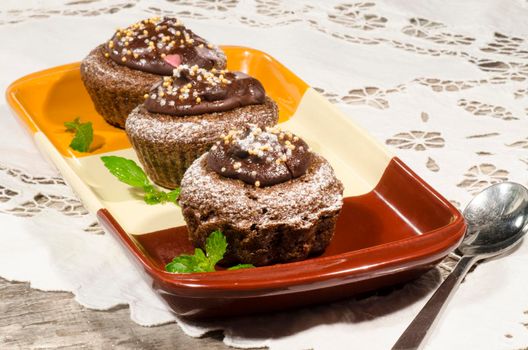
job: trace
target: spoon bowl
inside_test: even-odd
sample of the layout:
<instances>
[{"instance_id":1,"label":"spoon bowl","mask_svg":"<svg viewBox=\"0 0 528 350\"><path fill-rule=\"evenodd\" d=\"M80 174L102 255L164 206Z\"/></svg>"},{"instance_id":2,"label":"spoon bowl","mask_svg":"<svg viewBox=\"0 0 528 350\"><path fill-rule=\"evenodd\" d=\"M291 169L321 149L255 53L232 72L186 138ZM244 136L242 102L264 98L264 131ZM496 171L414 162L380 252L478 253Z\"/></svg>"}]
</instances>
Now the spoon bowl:
<instances>
[{"instance_id":1,"label":"spoon bowl","mask_svg":"<svg viewBox=\"0 0 528 350\"><path fill-rule=\"evenodd\" d=\"M520 184L508 182L504 182L489 187L480 193L468 204L463 213L465 219L467 223L467 230L463 241L457 250L463 256L478 256L482 259L500 254L504 251L508 250L518 243L528 230L528 190Z\"/></svg>"}]
</instances>

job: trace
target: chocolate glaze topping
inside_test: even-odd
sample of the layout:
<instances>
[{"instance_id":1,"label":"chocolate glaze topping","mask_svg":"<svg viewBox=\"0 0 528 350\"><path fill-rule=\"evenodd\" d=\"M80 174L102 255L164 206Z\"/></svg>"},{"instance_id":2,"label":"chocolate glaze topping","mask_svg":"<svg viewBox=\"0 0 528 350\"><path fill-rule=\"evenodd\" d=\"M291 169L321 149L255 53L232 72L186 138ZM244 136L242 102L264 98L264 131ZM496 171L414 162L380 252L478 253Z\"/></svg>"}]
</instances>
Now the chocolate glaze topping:
<instances>
[{"instance_id":1,"label":"chocolate glaze topping","mask_svg":"<svg viewBox=\"0 0 528 350\"><path fill-rule=\"evenodd\" d=\"M311 164L313 155L304 141L291 133L281 131L278 127L268 128L264 131L254 125L250 125L243 130L232 130L213 146L207 156L207 166L220 175L241 180L257 187L275 185L303 175Z\"/></svg>"},{"instance_id":2,"label":"chocolate glaze topping","mask_svg":"<svg viewBox=\"0 0 528 350\"><path fill-rule=\"evenodd\" d=\"M117 63L135 69L160 75L171 75L173 70L181 64L195 65L209 69L213 67L223 68L225 57L219 49L185 27L178 19L154 17L136 23L125 29L119 29L105 46L107 51L105 55Z\"/></svg>"},{"instance_id":3,"label":"chocolate glaze topping","mask_svg":"<svg viewBox=\"0 0 528 350\"><path fill-rule=\"evenodd\" d=\"M255 104L261 104L265 102L265 91L261 83L256 79L244 73L213 69L208 70L195 66L181 65L174 70L174 77L164 77L163 82L157 85L146 96L145 107L149 112L180 116L184 116L227 111L239 107Z\"/></svg>"}]
</instances>

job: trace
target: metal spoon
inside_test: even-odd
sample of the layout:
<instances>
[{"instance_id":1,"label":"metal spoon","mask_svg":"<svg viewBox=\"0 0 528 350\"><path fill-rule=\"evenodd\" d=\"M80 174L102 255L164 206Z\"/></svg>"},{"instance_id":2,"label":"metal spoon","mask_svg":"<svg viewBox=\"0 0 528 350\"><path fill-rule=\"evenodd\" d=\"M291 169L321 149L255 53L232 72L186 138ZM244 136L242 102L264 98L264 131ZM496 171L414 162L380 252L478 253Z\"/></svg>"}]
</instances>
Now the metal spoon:
<instances>
[{"instance_id":1,"label":"metal spoon","mask_svg":"<svg viewBox=\"0 0 528 350\"><path fill-rule=\"evenodd\" d=\"M455 268L436 291L393 346L392 350L417 349L427 335L436 317L460 283L473 264L478 261L496 256L506 252L519 243L528 230L528 190L523 186L516 183L505 182L488 187L478 194L467 206L463 213L467 223L467 231L458 251L462 256Z\"/></svg>"}]
</instances>

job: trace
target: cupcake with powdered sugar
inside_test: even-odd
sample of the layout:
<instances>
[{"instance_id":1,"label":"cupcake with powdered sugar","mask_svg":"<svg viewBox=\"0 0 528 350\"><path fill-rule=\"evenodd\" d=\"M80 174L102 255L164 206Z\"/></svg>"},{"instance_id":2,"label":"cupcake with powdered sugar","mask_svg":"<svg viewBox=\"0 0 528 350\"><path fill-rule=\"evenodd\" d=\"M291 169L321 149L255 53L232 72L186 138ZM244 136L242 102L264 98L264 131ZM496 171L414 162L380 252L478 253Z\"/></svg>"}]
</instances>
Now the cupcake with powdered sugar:
<instances>
[{"instance_id":1,"label":"cupcake with powdered sugar","mask_svg":"<svg viewBox=\"0 0 528 350\"><path fill-rule=\"evenodd\" d=\"M217 46L213 45L187 28L177 18L161 17L154 17L137 22L125 29L118 29L109 41L95 48L81 63L81 77L98 113L102 115L107 122L115 126L124 128L126 116L137 106L143 102L145 94L164 76L171 76L174 69L183 64L191 66L196 65L202 68L209 69L213 68L222 69L226 67L226 58L224 54Z\"/></svg>"},{"instance_id":2,"label":"cupcake with powdered sugar","mask_svg":"<svg viewBox=\"0 0 528 350\"><path fill-rule=\"evenodd\" d=\"M193 161L205 152L219 139L225 136L231 129L245 127L249 122L263 128L276 125L278 118L278 109L274 101L267 96L261 82L245 73L214 69L208 70L196 66L180 65L174 72L173 77L166 77L147 94L145 102L131 112L126 122L126 132L142 164L150 177L155 183L168 188L178 187L185 171Z\"/></svg>"},{"instance_id":3,"label":"cupcake with powdered sugar","mask_svg":"<svg viewBox=\"0 0 528 350\"><path fill-rule=\"evenodd\" d=\"M250 263L258 266L300 260L323 252L332 238L339 213L343 204L343 185L335 176L332 167L323 157L312 152L304 141L297 136L274 127L262 129L253 124L245 128L232 130L213 146L209 152L203 155L192 164L183 177L179 200L191 240L196 247L204 247L207 237L215 230L221 230L226 237L228 245L224 263Z\"/></svg>"}]
</instances>

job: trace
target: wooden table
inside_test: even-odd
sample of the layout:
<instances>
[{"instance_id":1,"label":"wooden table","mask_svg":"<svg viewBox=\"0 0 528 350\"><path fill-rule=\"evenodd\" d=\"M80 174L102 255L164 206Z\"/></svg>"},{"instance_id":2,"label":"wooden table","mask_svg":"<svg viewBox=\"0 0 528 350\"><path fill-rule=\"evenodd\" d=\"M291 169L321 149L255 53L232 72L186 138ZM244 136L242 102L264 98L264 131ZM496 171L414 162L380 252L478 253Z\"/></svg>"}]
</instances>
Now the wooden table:
<instances>
[{"instance_id":1,"label":"wooden table","mask_svg":"<svg viewBox=\"0 0 528 350\"><path fill-rule=\"evenodd\" d=\"M192 338L184 334L176 324L168 324L156 327L142 327L130 320L128 307L124 306L114 308L107 311L94 311L79 305L74 299L72 293L62 292L44 292L30 288L28 283L10 282L0 278L0 349L41 349L46 348L59 349L106 349L110 348L123 349L230 349L222 341L222 332L213 332L202 338Z\"/></svg>"}]
</instances>

